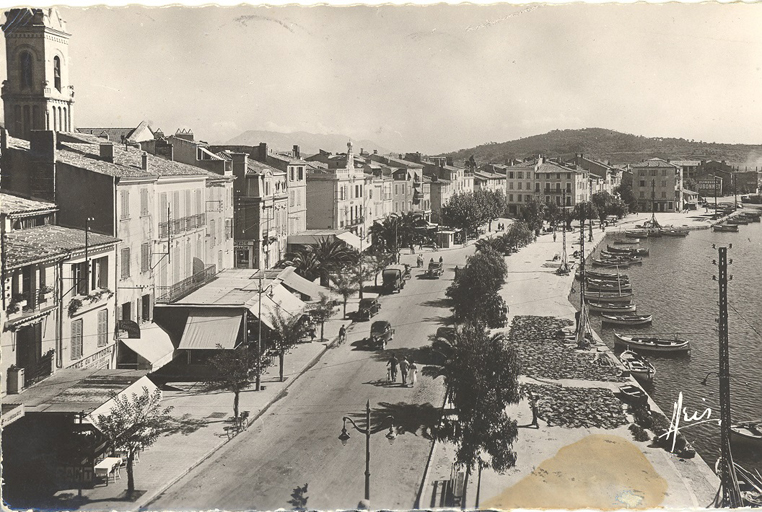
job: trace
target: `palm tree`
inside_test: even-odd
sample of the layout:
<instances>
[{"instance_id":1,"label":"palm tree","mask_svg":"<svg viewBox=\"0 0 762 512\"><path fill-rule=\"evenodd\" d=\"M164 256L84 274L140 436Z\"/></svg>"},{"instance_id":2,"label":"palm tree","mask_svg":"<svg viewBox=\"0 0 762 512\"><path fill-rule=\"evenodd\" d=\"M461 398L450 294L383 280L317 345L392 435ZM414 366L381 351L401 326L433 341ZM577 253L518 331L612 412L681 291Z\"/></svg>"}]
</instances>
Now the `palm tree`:
<instances>
[{"instance_id":1,"label":"palm tree","mask_svg":"<svg viewBox=\"0 0 762 512\"><path fill-rule=\"evenodd\" d=\"M337 293L341 295L343 299L343 315L346 319L346 310L348 298L358 290L357 281L356 277L350 272L339 272L331 275L330 278L334 285L333 287Z\"/></svg>"},{"instance_id":2,"label":"palm tree","mask_svg":"<svg viewBox=\"0 0 762 512\"><path fill-rule=\"evenodd\" d=\"M276 350L278 354L279 362L279 373L280 381L283 382L284 378L284 362L285 354L293 348L307 333L307 327L305 323L298 321L298 318L286 318L278 308L275 313L271 315L271 321L273 326L272 333L272 338L275 343Z\"/></svg>"},{"instance_id":3,"label":"palm tree","mask_svg":"<svg viewBox=\"0 0 762 512\"><path fill-rule=\"evenodd\" d=\"M319 264L319 273L321 280L321 285L327 286L330 278L330 274L334 273L346 266L355 264L360 253L345 244L342 240L334 238L333 239L321 238L316 245L312 246L311 250Z\"/></svg>"},{"instance_id":4,"label":"palm tree","mask_svg":"<svg viewBox=\"0 0 762 512\"><path fill-rule=\"evenodd\" d=\"M302 277L310 281L313 281L320 276L320 262L312 250L309 248L300 248L290 253L286 253L283 259L276 264L276 268L284 268L290 266L295 267L295 272Z\"/></svg>"}]
</instances>

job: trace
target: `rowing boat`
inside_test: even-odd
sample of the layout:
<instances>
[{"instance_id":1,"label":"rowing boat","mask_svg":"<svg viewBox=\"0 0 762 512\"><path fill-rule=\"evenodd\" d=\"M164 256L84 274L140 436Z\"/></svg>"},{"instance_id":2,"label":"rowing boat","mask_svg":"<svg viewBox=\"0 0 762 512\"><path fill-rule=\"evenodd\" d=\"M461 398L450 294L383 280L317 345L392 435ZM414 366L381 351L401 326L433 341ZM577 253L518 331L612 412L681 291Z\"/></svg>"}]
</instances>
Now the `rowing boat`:
<instances>
[{"instance_id":1,"label":"rowing boat","mask_svg":"<svg viewBox=\"0 0 762 512\"><path fill-rule=\"evenodd\" d=\"M677 338L663 338L627 335L615 333L615 344L624 345L629 348L647 350L658 352L681 352L690 350L690 341L686 340L682 340Z\"/></svg>"},{"instance_id":2,"label":"rowing boat","mask_svg":"<svg viewBox=\"0 0 762 512\"><path fill-rule=\"evenodd\" d=\"M627 371L634 377L651 381L655 375L656 371L653 365L642 356L631 350L626 350L619 355L619 358Z\"/></svg>"},{"instance_id":3,"label":"rowing boat","mask_svg":"<svg viewBox=\"0 0 762 512\"><path fill-rule=\"evenodd\" d=\"M603 323L618 325L633 326L638 326L650 324L652 321L652 315L614 315L602 314Z\"/></svg>"},{"instance_id":4,"label":"rowing boat","mask_svg":"<svg viewBox=\"0 0 762 512\"><path fill-rule=\"evenodd\" d=\"M636 304L611 303L592 302L588 301L588 307L590 312L619 314L622 313L632 313L636 312Z\"/></svg>"}]
</instances>

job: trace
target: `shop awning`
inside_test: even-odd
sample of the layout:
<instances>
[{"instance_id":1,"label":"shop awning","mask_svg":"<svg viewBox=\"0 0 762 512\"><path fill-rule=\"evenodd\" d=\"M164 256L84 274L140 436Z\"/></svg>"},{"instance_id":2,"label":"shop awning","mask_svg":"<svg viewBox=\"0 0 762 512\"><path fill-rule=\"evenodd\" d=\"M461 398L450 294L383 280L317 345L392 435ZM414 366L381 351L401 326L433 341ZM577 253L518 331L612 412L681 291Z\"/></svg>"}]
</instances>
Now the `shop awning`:
<instances>
[{"instance_id":1,"label":"shop awning","mask_svg":"<svg viewBox=\"0 0 762 512\"><path fill-rule=\"evenodd\" d=\"M149 394L153 394L158 387L145 375L118 393L117 397L132 397L133 394L139 396L143 394L143 388L147 389ZM97 420L100 415L108 416L116 405L115 399L111 398L98 407L85 417L83 422L97 425Z\"/></svg>"},{"instance_id":2,"label":"shop awning","mask_svg":"<svg viewBox=\"0 0 762 512\"><path fill-rule=\"evenodd\" d=\"M341 233L336 235L336 239L337 238L343 241L348 245L353 248L359 251L362 249L362 243L359 237L353 233L346 231L348 232Z\"/></svg>"},{"instance_id":3,"label":"shop awning","mask_svg":"<svg viewBox=\"0 0 762 512\"><path fill-rule=\"evenodd\" d=\"M294 272L294 267L286 267L278 276L278 277L286 287L290 288L303 295L309 297L309 300L320 300L320 294L330 296L329 290L321 287L318 285L300 276Z\"/></svg>"},{"instance_id":4,"label":"shop awning","mask_svg":"<svg viewBox=\"0 0 762 512\"><path fill-rule=\"evenodd\" d=\"M155 324L141 325L140 338L120 339L121 342L149 363L151 367L151 371L155 371L171 361L173 356L174 348L169 336L165 331Z\"/></svg>"},{"instance_id":5,"label":"shop awning","mask_svg":"<svg viewBox=\"0 0 762 512\"><path fill-rule=\"evenodd\" d=\"M274 327L272 319L279 313L287 319L293 318L301 314L304 310L306 305L287 290L281 285L277 285L272 287L261 295L261 322L272 330ZM247 303L247 307L252 314L258 318L260 313L259 296L257 295L251 301Z\"/></svg>"},{"instance_id":6,"label":"shop awning","mask_svg":"<svg viewBox=\"0 0 762 512\"><path fill-rule=\"evenodd\" d=\"M234 349L242 322L242 310L236 309L210 308L212 309L196 309L190 311L180 344L178 349L194 350L199 349L213 350L219 349L218 345L225 349Z\"/></svg>"}]
</instances>

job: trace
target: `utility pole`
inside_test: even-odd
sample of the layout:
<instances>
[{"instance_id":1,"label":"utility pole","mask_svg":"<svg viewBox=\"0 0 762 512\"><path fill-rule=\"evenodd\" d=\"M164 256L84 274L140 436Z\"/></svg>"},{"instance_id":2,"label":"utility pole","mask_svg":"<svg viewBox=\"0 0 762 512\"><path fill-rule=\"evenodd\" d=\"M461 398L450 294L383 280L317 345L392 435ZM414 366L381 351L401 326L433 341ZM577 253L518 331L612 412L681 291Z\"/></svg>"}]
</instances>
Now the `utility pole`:
<instances>
[{"instance_id":1,"label":"utility pole","mask_svg":"<svg viewBox=\"0 0 762 512\"><path fill-rule=\"evenodd\" d=\"M733 182L734 198L734 207L737 211L738 208L737 195L737 190L736 186L737 180L737 169L732 175Z\"/></svg>"},{"instance_id":2,"label":"utility pole","mask_svg":"<svg viewBox=\"0 0 762 512\"><path fill-rule=\"evenodd\" d=\"M728 247L719 247L718 275L719 291L719 383L720 391L721 461L720 473L722 489L722 507L738 508L742 506L741 498L735 471L731 448L730 437L731 433L730 386L728 328L727 299L727 286L729 278L727 270L728 264L727 253Z\"/></svg>"},{"instance_id":3,"label":"utility pole","mask_svg":"<svg viewBox=\"0 0 762 512\"><path fill-rule=\"evenodd\" d=\"M717 176L715 175L713 176L714 180L714 189L715 209L715 217L717 214L717 204L718 206L717 199Z\"/></svg>"},{"instance_id":4,"label":"utility pole","mask_svg":"<svg viewBox=\"0 0 762 512\"><path fill-rule=\"evenodd\" d=\"M652 228L655 227L655 179L652 179Z\"/></svg>"},{"instance_id":5,"label":"utility pole","mask_svg":"<svg viewBox=\"0 0 762 512\"><path fill-rule=\"evenodd\" d=\"M568 271L568 264L567 260L568 258L566 248L566 230L565 226L566 214L565 206L566 202L566 191L564 190L562 194L563 199L562 202L562 239L563 243L562 262L562 268L564 271Z\"/></svg>"},{"instance_id":6,"label":"utility pole","mask_svg":"<svg viewBox=\"0 0 762 512\"><path fill-rule=\"evenodd\" d=\"M258 325L257 348L257 360L256 367L255 388L256 392L261 390L261 356L262 314L262 278L264 270L261 267L258 271L259 276L258 295Z\"/></svg>"}]
</instances>

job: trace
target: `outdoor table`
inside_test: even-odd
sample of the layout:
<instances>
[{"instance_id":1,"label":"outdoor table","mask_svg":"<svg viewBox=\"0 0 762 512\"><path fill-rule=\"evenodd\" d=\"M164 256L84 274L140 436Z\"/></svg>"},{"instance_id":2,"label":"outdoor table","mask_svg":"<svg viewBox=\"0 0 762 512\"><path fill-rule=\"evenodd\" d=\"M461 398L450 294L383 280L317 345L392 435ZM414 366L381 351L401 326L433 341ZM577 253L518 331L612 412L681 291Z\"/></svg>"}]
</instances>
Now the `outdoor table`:
<instances>
[{"instance_id":1,"label":"outdoor table","mask_svg":"<svg viewBox=\"0 0 762 512\"><path fill-rule=\"evenodd\" d=\"M106 457L94 467L96 477L105 476L106 481L106 485L108 485L111 473L115 471L118 471L121 464L121 457Z\"/></svg>"}]
</instances>

